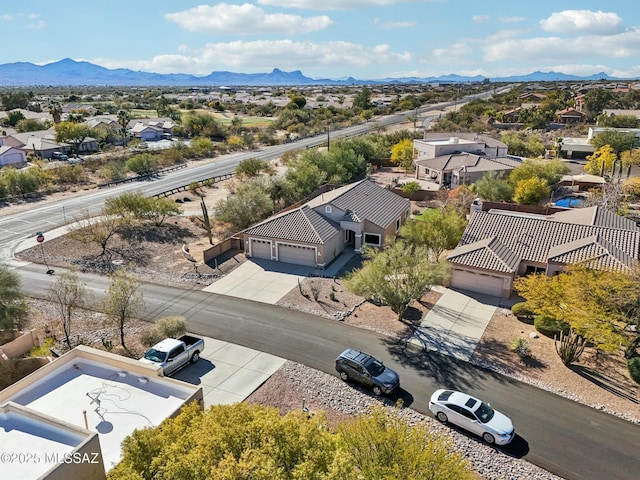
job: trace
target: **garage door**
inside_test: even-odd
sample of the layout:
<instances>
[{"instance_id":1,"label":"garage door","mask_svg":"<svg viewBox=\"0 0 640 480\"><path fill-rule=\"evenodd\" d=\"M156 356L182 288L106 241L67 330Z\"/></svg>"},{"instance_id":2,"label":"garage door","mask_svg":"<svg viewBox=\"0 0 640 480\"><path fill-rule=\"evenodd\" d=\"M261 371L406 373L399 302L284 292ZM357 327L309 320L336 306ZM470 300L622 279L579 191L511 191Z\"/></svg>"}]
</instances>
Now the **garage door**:
<instances>
[{"instance_id":1,"label":"garage door","mask_svg":"<svg viewBox=\"0 0 640 480\"><path fill-rule=\"evenodd\" d=\"M315 267L316 263L315 248L301 245L285 244L280 244L278 247L278 261L282 262Z\"/></svg>"},{"instance_id":2,"label":"garage door","mask_svg":"<svg viewBox=\"0 0 640 480\"><path fill-rule=\"evenodd\" d=\"M455 288L467 290L474 292L486 294L501 297L503 288L503 277L480 273L457 269L452 269L451 286Z\"/></svg>"},{"instance_id":3,"label":"garage door","mask_svg":"<svg viewBox=\"0 0 640 480\"><path fill-rule=\"evenodd\" d=\"M255 258L259 258L264 259L271 260L271 242L263 240L251 239L251 256Z\"/></svg>"}]
</instances>

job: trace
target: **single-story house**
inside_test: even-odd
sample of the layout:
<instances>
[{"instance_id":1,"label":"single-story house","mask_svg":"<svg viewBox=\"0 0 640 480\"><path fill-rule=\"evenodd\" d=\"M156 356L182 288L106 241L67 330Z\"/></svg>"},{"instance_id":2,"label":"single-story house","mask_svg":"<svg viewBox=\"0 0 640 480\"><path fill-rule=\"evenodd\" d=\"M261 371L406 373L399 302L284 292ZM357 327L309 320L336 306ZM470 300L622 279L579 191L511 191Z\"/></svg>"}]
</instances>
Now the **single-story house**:
<instances>
[{"instance_id":1,"label":"single-story house","mask_svg":"<svg viewBox=\"0 0 640 480\"><path fill-rule=\"evenodd\" d=\"M26 154L21 150L12 146L8 145L4 145L0 144L0 167L10 165L18 167L23 167L26 163Z\"/></svg>"},{"instance_id":2,"label":"single-story house","mask_svg":"<svg viewBox=\"0 0 640 480\"><path fill-rule=\"evenodd\" d=\"M160 127L150 125L146 125L142 123L138 123L129 129L129 133L132 137L147 141L157 141L163 139L163 129Z\"/></svg>"},{"instance_id":3,"label":"single-story house","mask_svg":"<svg viewBox=\"0 0 640 480\"><path fill-rule=\"evenodd\" d=\"M541 215L500 210L480 211L473 212L459 245L446 257L451 266L450 287L506 298L511 295L514 278L532 273L544 273L550 276L563 270L567 265L582 264L594 268L625 272L631 272L637 265L640 245L640 230L635 222L620 216L600 206L578 208L547 215Z\"/></svg>"},{"instance_id":4,"label":"single-story house","mask_svg":"<svg viewBox=\"0 0 640 480\"><path fill-rule=\"evenodd\" d=\"M560 123L569 124L573 124L582 122L585 118L586 114L574 108L567 108L555 112L555 116L556 120Z\"/></svg>"},{"instance_id":5,"label":"single-story house","mask_svg":"<svg viewBox=\"0 0 640 480\"><path fill-rule=\"evenodd\" d=\"M358 253L363 245L378 247L383 246L387 238L393 237L406 220L410 212L410 201L368 180L362 180L333 190L320 195L301 206L276 215L243 231L244 251L247 256L320 268L324 268L346 248L350 246Z\"/></svg>"}]
</instances>

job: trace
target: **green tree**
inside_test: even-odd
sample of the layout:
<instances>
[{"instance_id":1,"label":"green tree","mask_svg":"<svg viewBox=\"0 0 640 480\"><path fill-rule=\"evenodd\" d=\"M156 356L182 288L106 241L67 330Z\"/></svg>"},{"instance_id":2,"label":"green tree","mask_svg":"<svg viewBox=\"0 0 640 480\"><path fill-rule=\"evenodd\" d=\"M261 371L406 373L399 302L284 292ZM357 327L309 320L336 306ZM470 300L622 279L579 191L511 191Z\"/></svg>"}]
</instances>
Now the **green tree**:
<instances>
[{"instance_id":1,"label":"green tree","mask_svg":"<svg viewBox=\"0 0 640 480\"><path fill-rule=\"evenodd\" d=\"M44 130L48 129L50 126L50 122L42 122L36 119L25 119L18 122L16 126L16 130L20 133L35 131Z\"/></svg>"},{"instance_id":2,"label":"green tree","mask_svg":"<svg viewBox=\"0 0 640 480\"><path fill-rule=\"evenodd\" d=\"M268 186L261 179L257 178L242 184L238 189L235 194L228 196L226 200L222 200L217 203L215 207L215 219L220 222L228 223L232 225L236 232L247 228L255 223L268 217L273 211L274 205L269 194Z\"/></svg>"},{"instance_id":3,"label":"green tree","mask_svg":"<svg viewBox=\"0 0 640 480\"><path fill-rule=\"evenodd\" d=\"M326 181L330 172L320 166L326 162L322 158L325 154L316 151L312 152L308 155L301 156L289 162L288 168L285 174L287 181L292 185L297 197L302 198L310 194Z\"/></svg>"},{"instance_id":4,"label":"green tree","mask_svg":"<svg viewBox=\"0 0 640 480\"><path fill-rule=\"evenodd\" d=\"M404 183L401 188L403 193L407 195L408 195L409 198L412 198L414 194L415 194L420 191L421 187L418 181L410 181L410 182Z\"/></svg>"},{"instance_id":5,"label":"green tree","mask_svg":"<svg viewBox=\"0 0 640 480\"><path fill-rule=\"evenodd\" d=\"M398 143L393 146L391 150L391 160L394 164L398 165L406 171L407 173L414 170L413 155L413 142L409 139L404 139Z\"/></svg>"},{"instance_id":6,"label":"green tree","mask_svg":"<svg viewBox=\"0 0 640 480\"><path fill-rule=\"evenodd\" d=\"M115 325L119 333L120 341L122 346L126 351L125 338L125 331L131 320L143 305L143 296L139 289L140 283L137 279L124 268L120 268L113 273L109 275L110 281L110 285L107 290L105 298L101 302L101 311L109 317L111 323Z\"/></svg>"},{"instance_id":7,"label":"green tree","mask_svg":"<svg viewBox=\"0 0 640 480\"><path fill-rule=\"evenodd\" d=\"M214 151L214 144L212 140L208 138L204 137L197 137L192 140L190 145L192 149L198 157L204 157L211 156Z\"/></svg>"},{"instance_id":8,"label":"green tree","mask_svg":"<svg viewBox=\"0 0 640 480\"><path fill-rule=\"evenodd\" d=\"M237 166L235 170L236 175L242 178L249 178L258 176L262 172L273 173L273 168L269 162L263 160L257 159L252 157L241 161Z\"/></svg>"},{"instance_id":9,"label":"green tree","mask_svg":"<svg viewBox=\"0 0 640 480\"><path fill-rule=\"evenodd\" d=\"M617 159L617 156L614 150L608 145L604 145L594 152L593 154L586 157L587 162L584 168L587 173L595 175L602 175L611 172L614 163Z\"/></svg>"},{"instance_id":10,"label":"green tree","mask_svg":"<svg viewBox=\"0 0 640 480\"><path fill-rule=\"evenodd\" d=\"M56 131L55 140L59 143L67 143L71 144L75 153L79 155L80 151L80 147L84 140L91 135L91 128L88 126L83 124L66 121L67 122L61 122L55 125L55 133Z\"/></svg>"},{"instance_id":11,"label":"green tree","mask_svg":"<svg viewBox=\"0 0 640 480\"><path fill-rule=\"evenodd\" d=\"M82 309L85 305L87 294L86 288L80 281L75 272L65 272L56 276L56 282L50 287L47 297L60 317L65 337L65 342L69 349L73 349L70 338L73 320L78 310Z\"/></svg>"},{"instance_id":12,"label":"green tree","mask_svg":"<svg viewBox=\"0 0 640 480\"><path fill-rule=\"evenodd\" d=\"M514 201L519 204L530 205L537 205L540 201L549 196L550 192L549 186L547 184L544 180L536 177L519 181L514 191Z\"/></svg>"},{"instance_id":13,"label":"green tree","mask_svg":"<svg viewBox=\"0 0 640 480\"><path fill-rule=\"evenodd\" d=\"M560 181L562 177L568 173L569 169L562 160L543 160L527 159L510 173L509 178L511 185L515 187L520 181L534 178L538 178L544 181L549 186L554 184Z\"/></svg>"},{"instance_id":14,"label":"green tree","mask_svg":"<svg viewBox=\"0 0 640 480\"><path fill-rule=\"evenodd\" d=\"M371 108L371 91L368 87L364 86L354 97L352 103L353 107L362 110L367 110Z\"/></svg>"},{"instance_id":15,"label":"green tree","mask_svg":"<svg viewBox=\"0 0 640 480\"><path fill-rule=\"evenodd\" d=\"M188 137L204 137L220 141L226 140L228 134L222 125L218 122L214 116L208 113L200 112L190 112L185 115L182 123L184 132Z\"/></svg>"},{"instance_id":16,"label":"green tree","mask_svg":"<svg viewBox=\"0 0 640 480\"><path fill-rule=\"evenodd\" d=\"M20 329L26 324L29 312L19 276L4 264L0 264L0 329Z\"/></svg>"},{"instance_id":17,"label":"green tree","mask_svg":"<svg viewBox=\"0 0 640 480\"><path fill-rule=\"evenodd\" d=\"M158 162L156 158L153 154L145 153L141 153L133 156L128 159L125 164L127 170L132 172L138 175L142 175L149 174L156 172L158 168Z\"/></svg>"},{"instance_id":18,"label":"green tree","mask_svg":"<svg viewBox=\"0 0 640 480\"><path fill-rule=\"evenodd\" d=\"M596 150L608 145L614 151L616 155L620 155L622 152L631 150L638 145L638 139L634 132L624 132L613 130L606 130L600 133L599 133L592 138L590 142Z\"/></svg>"},{"instance_id":19,"label":"green tree","mask_svg":"<svg viewBox=\"0 0 640 480\"><path fill-rule=\"evenodd\" d=\"M25 120L25 117L21 111L17 110L13 110L8 112L6 116L2 119L3 125L13 127L17 125L21 121Z\"/></svg>"},{"instance_id":20,"label":"green tree","mask_svg":"<svg viewBox=\"0 0 640 480\"><path fill-rule=\"evenodd\" d=\"M489 201L510 201L513 196L513 188L509 181L505 179L502 173L495 171L486 173L486 174L474 183L474 191L482 198Z\"/></svg>"},{"instance_id":21,"label":"green tree","mask_svg":"<svg viewBox=\"0 0 640 480\"><path fill-rule=\"evenodd\" d=\"M639 325L640 289L640 277L636 274L629 275L611 271L601 271L579 266L574 266L557 275L550 277L543 274L520 277L514 283L514 287L519 294L526 299L527 305L535 314L544 315L569 324L574 331L604 351L614 351L625 345L634 345L638 338L637 332L630 338L628 325Z\"/></svg>"},{"instance_id":22,"label":"green tree","mask_svg":"<svg viewBox=\"0 0 640 480\"><path fill-rule=\"evenodd\" d=\"M62 108L62 107L59 102L52 102L49 107L49 112L51 115L55 124L56 124L60 123L62 114L63 113Z\"/></svg>"},{"instance_id":23,"label":"green tree","mask_svg":"<svg viewBox=\"0 0 640 480\"><path fill-rule=\"evenodd\" d=\"M465 216L459 214L455 208L451 207L447 207L440 210L437 215L430 215L422 219L409 219L401 228L398 233L399 236L414 246L425 246L429 250L431 261L437 261L445 250L455 248L461 239L467 224Z\"/></svg>"},{"instance_id":24,"label":"green tree","mask_svg":"<svg viewBox=\"0 0 640 480\"><path fill-rule=\"evenodd\" d=\"M356 295L380 301L389 306L400 321L411 302L421 297L432 284L441 284L445 276L446 268L444 262L438 262L434 260L427 247L412 245L400 239L381 249L374 249L366 246L361 250L364 261L361 268L350 273L345 279L345 286Z\"/></svg>"},{"instance_id":25,"label":"green tree","mask_svg":"<svg viewBox=\"0 0 640 480\"><path fill-rule=\"evenodd\" d=\"M130 224L130 218L117 215L110 215L103 209L102 216L96 217L87 212L82 215L75 223L74 227L69 233L70 238L86 244L93 243L97 244L101 250L97 257L104 257L109 261L111 257L111 252L108 246L111 242L124 228Z\"/></svg>"},{"instance_id":26,"label":"green tree","mask_svg":"<svg viewBox=\"0 0 640 480\"><path fill-rule=\"evenodd\" d=\"M122 138L123 146L127 147L127 143L128 133L127 128L130 121L130 113L126 110L119 110L117 114L117 120L120 127L120 131Z\"/></svg>"},{"instance_id":27,"label":"green tree","mask_svg":"<svg viewBox=\"0 0 640 480\"><path fill-rule=\"evenodd\" d=\"M200 410L195 402L182 409L181 413L154 428L137 430L123 441L123 459L108 474L109 480L121 480L161 478L167 480L215 478L222 480L248 479L259 480L287 479L294 480L363 480L396 479L469 480L475 477L461 456L451 452L451 442L429 432L426 426L409 425L394 414L376 408L371 415L362 416L332 432L323 413L318 411L313 417L297 409L282 416L276 408L242 403L231 405L216 405L205 411Z\"/></svg>"},{"instance_id":28,"label":"green tree","mask_svg":"<svg viewBox=\"0 0 640 480\"><path fill-rule=\"evenodd\" d=\"M584 104L587 114L587 121L593 121L605 108L614 108L614 93L604 88L596 88L588 91L585 95L584 100Z\"/></svg>"},{"instance_id":29,"label":"green tree","mask_svg":"<svg viewBox=\"0 0 640 480\"><path fill-rule=\"evenodd\" d=\"M435 435L426 425L418 423L411 425L397 416L394 412L377 407L372 409L369 415L361 415L354 421L340 424L339 431L347 451L353 460L353 465L359 475L353 477L365 480L396 479L465 480L470 480L476 477L468 468L466 462L460 454L452 453L452 444Z\"/></svg>"},{"instance_id":30,"label":"green tree","mask_svg":"<svg viewBox=\"0 0 640 480\"><path fill-rule=\"evenodd\" d=\"M128 192L115 197L111 197L106 200L104 210L107 215L119 215L121 216L130 215L137 219L150 220L158 227L162 226L167 217L180 214L182 210L174 200L164 197L145 197L141 192Z\"/></svg>"}]
</instances>

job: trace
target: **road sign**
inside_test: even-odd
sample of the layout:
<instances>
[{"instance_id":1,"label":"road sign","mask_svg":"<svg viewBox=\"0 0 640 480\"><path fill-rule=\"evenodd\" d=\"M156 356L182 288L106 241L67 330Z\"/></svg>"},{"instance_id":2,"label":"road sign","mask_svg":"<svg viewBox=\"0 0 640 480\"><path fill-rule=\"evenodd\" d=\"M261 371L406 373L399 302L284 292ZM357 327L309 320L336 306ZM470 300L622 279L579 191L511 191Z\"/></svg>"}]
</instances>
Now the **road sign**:
<instances>
[{"instance_id":1,"label":"road sign","mask_svg":"<svg viewBox=\"0 0 640 480\"><path fill-rule=\"evenodd\" d=\"M40 243L44 242L44 235L42 233L38 233L40 234L37 234L36 240L39 244Z\"/></svg>"}]
</instances>

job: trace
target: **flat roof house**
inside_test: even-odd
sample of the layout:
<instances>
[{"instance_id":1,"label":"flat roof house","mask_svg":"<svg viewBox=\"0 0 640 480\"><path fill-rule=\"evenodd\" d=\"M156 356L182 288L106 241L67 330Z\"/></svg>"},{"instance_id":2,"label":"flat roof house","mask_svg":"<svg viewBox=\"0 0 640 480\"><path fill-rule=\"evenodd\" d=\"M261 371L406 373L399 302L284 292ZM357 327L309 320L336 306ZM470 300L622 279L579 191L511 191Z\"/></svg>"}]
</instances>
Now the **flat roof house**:
<instances>
[{"instance_id":1,"label":"flat roof house","mask_svg":"<svg viewBox=\"0 0 640 480\"><path fill-rule=\"evenodd\" d=\"M136 429L157 426L165 419L177 415L184 404L196 401L203 406L203 393L200 387L162 376L162 368L84 346L79 346L0 392L0 428L0 444L5 450L24 455L39 455L39 463L0 463L0 478L33 479L57 479L80 478L84 480L103 479L107 471L121 460L121 442ZM69 464L57 460L75 456L79 452L99 461L99 470L96 463L87 461L73 464L74 470L68 470Z\"/></svg>"}]
</instances>

